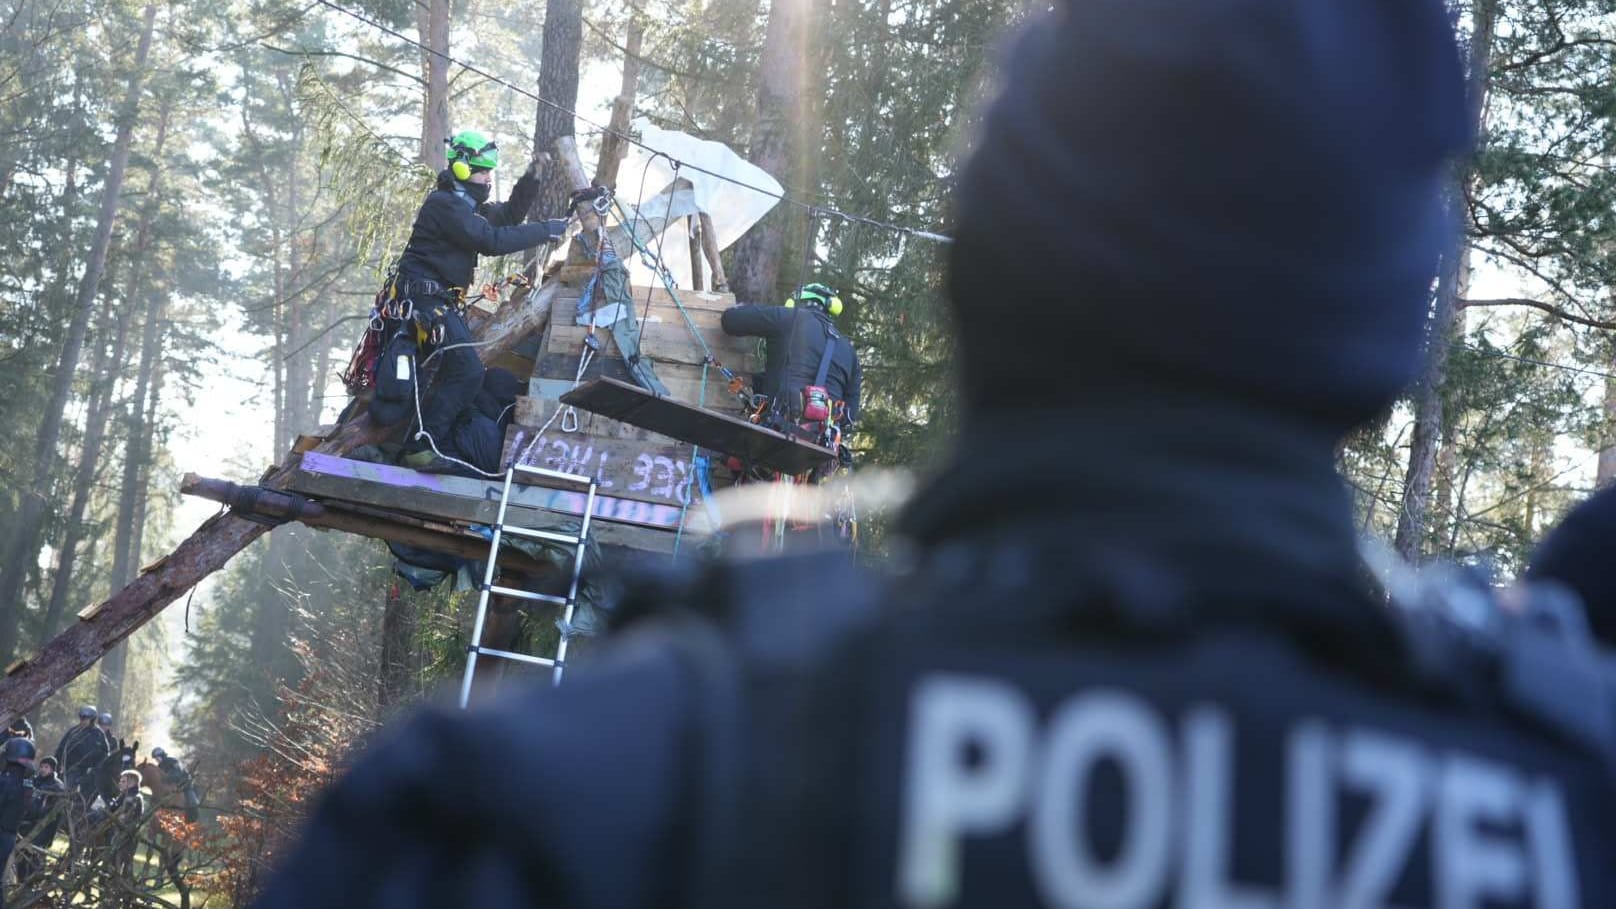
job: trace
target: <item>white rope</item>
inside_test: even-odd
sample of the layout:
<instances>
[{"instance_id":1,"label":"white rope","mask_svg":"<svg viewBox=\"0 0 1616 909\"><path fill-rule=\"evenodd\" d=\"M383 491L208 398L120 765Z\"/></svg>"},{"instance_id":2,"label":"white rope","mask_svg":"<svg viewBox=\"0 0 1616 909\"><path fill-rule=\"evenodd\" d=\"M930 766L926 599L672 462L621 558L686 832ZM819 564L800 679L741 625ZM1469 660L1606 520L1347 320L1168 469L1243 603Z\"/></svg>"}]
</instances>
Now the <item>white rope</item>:
<instances>
[{"instance_id":1,"label":"white rope","mask_svg":"<svg viewBox=\"0 0 1616 909\"><path fill-rule=\"evenodd\" d=\"M412 384L418 431L414 434L413 439L418 441L424 439L438 458L460 465L484 477L493 478L502 478L505 472L489 472L460 459L444 454L437 446L432 436L425 429L420 400L420 369L412 354L411 360L414 371L414 380Z\"/></svg>"}]
</instances>

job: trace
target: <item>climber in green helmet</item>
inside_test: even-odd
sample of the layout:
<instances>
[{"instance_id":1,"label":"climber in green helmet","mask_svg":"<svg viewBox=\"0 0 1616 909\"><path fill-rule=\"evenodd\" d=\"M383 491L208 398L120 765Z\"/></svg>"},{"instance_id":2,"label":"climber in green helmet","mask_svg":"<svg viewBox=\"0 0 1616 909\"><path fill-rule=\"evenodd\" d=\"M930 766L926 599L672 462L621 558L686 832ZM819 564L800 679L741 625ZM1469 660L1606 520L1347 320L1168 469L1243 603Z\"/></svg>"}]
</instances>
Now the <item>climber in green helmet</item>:
<instances>
[{"instance_id":1,"label":"climber in green helmet","mask_svg":"<svg viewBox=\"0 0 1616 909\"><path fill-rule=\"evenodd\" d=\"M505 255L541 245L566 233L566 218L523 223L540 190L538 160L530 164L516 182L506 203L489 202L491 172L500 164L497 144L482 133L466 129L448 138L447 167L439 173L436 190L428 196L416 216L408 244L399 261L395 296L411 302L418 325L427 327L421 362L436 351L441 362L431 389L421 395L419 417L407 439L403 461L413 468L441 472L467 472L464 460L456 455L453 436L458 422L472 404L483 383L484 370L459 309L462 292L472 284L478 255ZM412 400L408 413L415 418Z\"/></svg>"}]
</instances>

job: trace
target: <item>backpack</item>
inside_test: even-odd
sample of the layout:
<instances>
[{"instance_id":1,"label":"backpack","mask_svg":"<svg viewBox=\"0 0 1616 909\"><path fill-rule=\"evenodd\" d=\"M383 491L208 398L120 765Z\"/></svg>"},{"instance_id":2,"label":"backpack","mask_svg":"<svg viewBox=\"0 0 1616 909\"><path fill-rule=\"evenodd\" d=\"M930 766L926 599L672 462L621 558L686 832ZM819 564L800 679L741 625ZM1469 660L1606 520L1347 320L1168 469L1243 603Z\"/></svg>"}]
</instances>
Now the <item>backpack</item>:
<instances>
[{"instance_id":1,"label":"backpack","mask_svg":"<svg viewBox=\"0 0 1616 909\"><path fill-rule=\"evenodd\" d=\"M418 345L410 322L404 322L394 331L381 349L375 362L373 382L374 391L369 411L373 420L381 425L391 425L401 422L414 414L417 390Z\"/></svg>"}]
</instances>

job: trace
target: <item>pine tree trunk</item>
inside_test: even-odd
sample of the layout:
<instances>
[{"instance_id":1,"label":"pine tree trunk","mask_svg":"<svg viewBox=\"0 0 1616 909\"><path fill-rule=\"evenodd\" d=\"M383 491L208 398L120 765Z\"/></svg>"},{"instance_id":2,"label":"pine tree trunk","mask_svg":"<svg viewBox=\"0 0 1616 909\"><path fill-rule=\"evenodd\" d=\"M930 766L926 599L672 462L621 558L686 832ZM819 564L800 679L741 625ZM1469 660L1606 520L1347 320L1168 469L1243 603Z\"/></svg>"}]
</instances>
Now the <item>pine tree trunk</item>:
<instances>
[{"instance_id":1,"label":"pine tree trunk","mask_svg":"<svg viewBox=\"0 0 1616 909\"><path fill-rule=\"evenodd\" d=\"M152 38L156 5L145 7L142 28L106 178L101 207L84 274L81 279L66 342L59 359L52 392L35 445L32 486L24 496L20 514L7 545L0 575L0 659L9 659L16 649L21 615L21 590L27 568L38 558L40 530L52 490L57 443L66 406L106 262L113 226L116 221Z\"/></svg>"},{"instance_id":2,"label":"pine tree trunk","mask_svg":"<svg viewBox=\"0 0 1616 909\"><path fill-rule=\"evenodd\" d=\"M1411 436L1409 461L1394 540L1394 548L1405 560L1418 562L1423 554L1428 530L1430 505L1444 418L1442 388L1446 375L1446 365L1456 326L1457 301L1461 296L1460 279L1465 269L1458 262L1469 253L1467 243L1456 254L1445 255L1429 332L1428 364L1413 394L1414 427Z\"/></svg>"},{"instance_id":3,"label":"pine tree trunk","mask_svg":"<svg viewBox=\"0 0 1616 909\"><path fill-rule=\"evenodd\" d=\"M810 5L796 0L775 0L770 7L764 47L759 61L760 83L758 107L748 154L749 161L790 187L795 171L793 164L800 149L797 132L804 119L802 90L805 77L807 22ZM736 246L728 280L737 299L754 302L775 300L781 298L780 269L789 219L800 214L795 208L779 204L744 235Z\"/></svg>"},{"instance_id":4,"label":"pine tree trunk","mask_svg":"<svg viewBox=\"0 0 1616 909\"><path fill-rule=\"evenodd\" d=\"M146 308L142 339L142 349L136 384L126 412L126 451L122 467L117 516L114 534L111 585L113 590L121 589L133 579L139 558L136 548L138 505L142 475L150 455L151 430L147 420L148 400L162 344L163 294L153 292ZM121 697L127 647L125 643L113 649L102 662L98 698L99 704L115 713Z\"/></svg>"},{"instance_id":5,"label":"pine tree trunk","mask_svg":"<svg viewBox=\"0 0 1616 909\"><path fill-rule=\"evenodd\" d=\"M533 139L534 152L553 148L558 137L575 135L574 118L552 105L571 110L576 109L582 36L582 0L546 0L546 13L542 33L542 50L538 95L552 104L540 103L537 108ZM568 197L573 188L561 166L550 166L544 178L544 187L529 213L535 218L559 217L564 214Z\"/></svg>"},{"instance_id":6,"label":"pine tree trunk","mask_svg":"<svg viewBox=\"0 0 1616 909\"><path fill-rule=\"evenodd\" d=\"M1428 362L1413 394L1414 428L1411 436L1410 455L1393 546L1404 559L1417 562L1426 541L1434 475L1444 419L1442 397L1448 354L1454 338L1458 300L1463 293L1460 283L1467 274L1468 241L1458 240L1442 262L1434 309L1430 320ZM1472 11L1473 22L1468 69L1468 117L1480 134L1486 107L1496 0L1477 0ZM1455 219L1468 230L1471 226L1463 196L1472 178L1467 170L1454 181L1452 207L1461 216Z\"/></svg>"},{"instance_id":7,"label":"pine tree trunk","mask_svg":"<svg viewBox=\"0 0 1616 909\"><path fill-rule=\"evenodd\" d=\"M382 632L380 669L378 683L378 704L381 713L386 714L407 700L413 692L414 676L414 645L418 620L418 607L413 597L403 592L397 580L391 582L385 599Z\"/></svg>"},{"instance_id":8,"label":"pine tree trunk","mask_svg":"<svg viewBox=\"0 0 1616 909\"><path fill-rule=\"evenodd\" d=\"M435 172L440 171L446 166L446 146L444 141L450 134L448 107L449 34L450 12L449 0L426 0L424 8L417 10L418 39L431 50L422 52L423 75L426 83L422 117L421 160Z\"/></svg>"},{"instance_id":9,"label":"pine tree trunk","mask_svg":"<svg viewBox=\"0 0 1616 909\"><path fill-rule=\"evenodd\" d=\"M1611 484L1616 478L1616 379L1608 378L1604 382L1603 403L1605 446L1599 451L1596 472L1596 483L1598 487L1603 488ZM1612 356L1608 362L1612 368L1616 368L1616 356Z\"/></svg>"},{"instance_id":10,"label":"pine tree trunk","mask_svg":"<svg viewBox=\"0 0 1616 909\"><path fill-rule=\"evenodd\" d=\"M616 186L620 166L628 145L619 135L626 135L630 127L641 65L640 57L643 43L644 27L637 20L628 25L623 76L619 95L614 99L609 122L610 131L602 137L600 154L593 181L601 185ZM534 146L539 149L550 146Z\"/></svg>"},{"instance_id":11,"label":"pine tree trunk","mask_svg":"<svg viewBox=\"0 0 1616 909\"><path fill-rule=\"evenodd\" d=\"M96 380L88 410L83 452L75 478L72 504L60 558L42 628L42 638L54 634L65 611L75 567L78 546L83 536L83 523L105 436L105 430L112 410L111 399L127 353L127 344L134 302L141 298L145 264L150 245L150 231L158 207L157 182L154 178L140 216L130 260L130 275L123 297L125 305L120 307L115 337L108 357L103 347L96 368ZM161 147L166 138L167 110L166 105L159 122L155 147Z\"/></svg>"}]
</instances>

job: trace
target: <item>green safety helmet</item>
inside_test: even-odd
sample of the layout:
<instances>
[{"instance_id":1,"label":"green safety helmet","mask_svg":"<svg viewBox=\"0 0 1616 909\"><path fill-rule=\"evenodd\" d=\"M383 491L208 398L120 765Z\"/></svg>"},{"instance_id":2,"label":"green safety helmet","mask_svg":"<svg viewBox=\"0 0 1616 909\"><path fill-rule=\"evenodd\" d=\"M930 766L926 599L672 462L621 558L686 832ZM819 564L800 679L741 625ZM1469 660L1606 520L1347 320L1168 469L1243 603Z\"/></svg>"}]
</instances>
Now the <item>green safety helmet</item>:
<instances>
[{"instance_id":1,"label":"green safety helmet","mask_svg":"<svg viewBox=\"0 0 1616 909\"><path fill-rule=\"evenodd\" d=\"M833 289L821 283L810 283L800 288L796 294L786 300L784 304L785 308L793 308L797 302L821 307L832 316L839 316L843 310L843 302Z\"/></svg>"},{"instance_id":2,"label":"green safety helmet","mask_svg":"<svg viewBox=\"0 0 1616 909\"><path fill-rule=\"evenodd\" d=\"M457 180L467 180L474 171L491 170L498 166L497 144L480 133L472 130L463 130L445 141L449 147L448 156L452 172Z\"/></svg>"}]
</instances>

